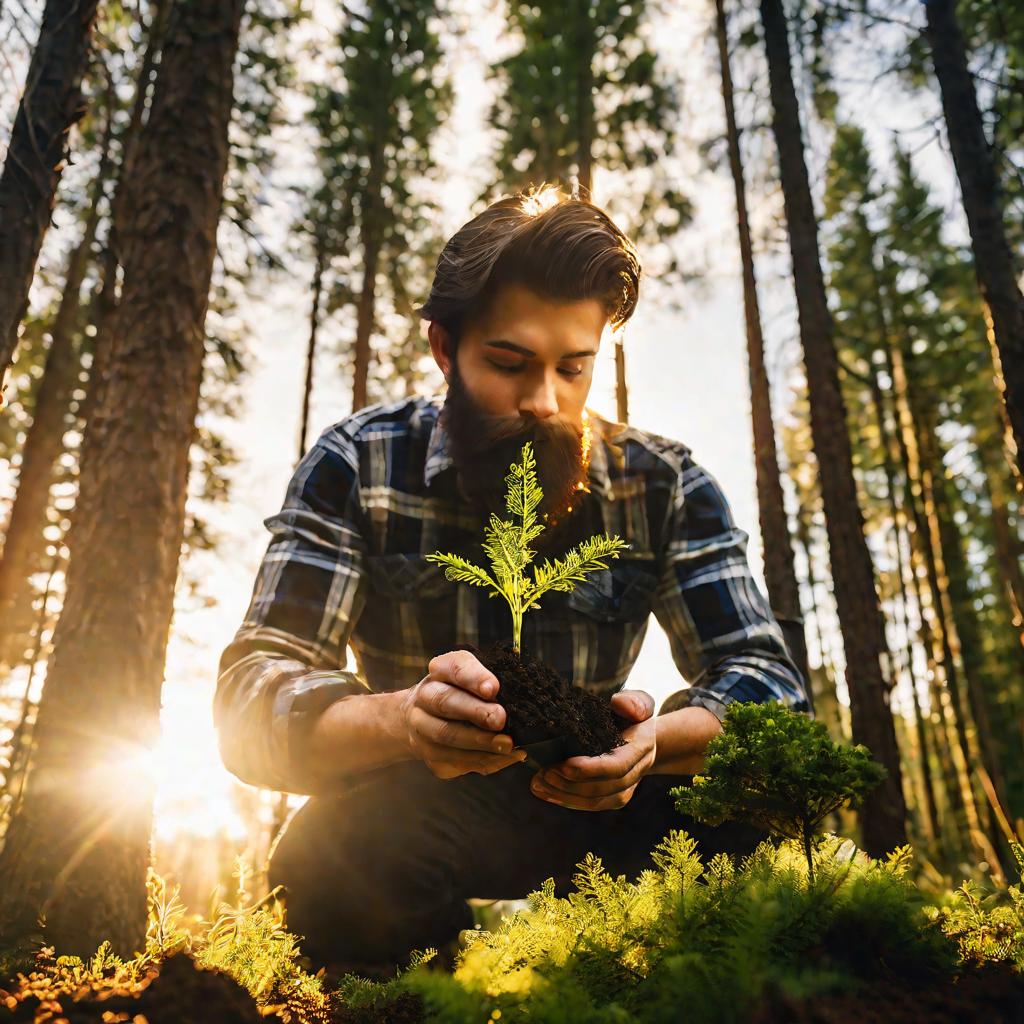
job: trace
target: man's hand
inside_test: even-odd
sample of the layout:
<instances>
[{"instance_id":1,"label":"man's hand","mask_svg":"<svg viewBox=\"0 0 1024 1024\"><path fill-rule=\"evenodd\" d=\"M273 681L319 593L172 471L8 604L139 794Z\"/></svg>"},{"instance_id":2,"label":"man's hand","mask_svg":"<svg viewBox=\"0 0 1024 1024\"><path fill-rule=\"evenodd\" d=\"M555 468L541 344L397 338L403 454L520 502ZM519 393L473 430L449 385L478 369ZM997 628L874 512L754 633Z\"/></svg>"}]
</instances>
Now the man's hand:
<instances>
[{"instance_id":1,"label":"man's hand","mask_svg":"<svg viewBox=\"0 0 1024 1024\"><path fill-rule=\"evenodd\" d=\"M653 698L642 690L622 690L610 698L615 711L637 723L624 729L622 735L627 742L609 753L596 757L573 757L546 769L534 776L531 785L533 793L542 799L573 809L596 811L622 808L629 802L637 785L654 764L656 755L656 735Z\"/></svg>"},{"instance_id":2,"label":"man's hand","mask_svg":"<svg viewBox=\"0 0 1024 1024\"><path fill-rule=\"evenodd\" d=\"M410 748L414 755L422 759L437 778L450 779L472 772L488 775L526 759L523 751L512 752L514 743L509 735L501 733L506 717L504 708L494 701L499 685L497 678L468 651L455 651L436 657L428 664L428 674L415 686L404 692L401 708Z\"/></svg>"}]
</instances>

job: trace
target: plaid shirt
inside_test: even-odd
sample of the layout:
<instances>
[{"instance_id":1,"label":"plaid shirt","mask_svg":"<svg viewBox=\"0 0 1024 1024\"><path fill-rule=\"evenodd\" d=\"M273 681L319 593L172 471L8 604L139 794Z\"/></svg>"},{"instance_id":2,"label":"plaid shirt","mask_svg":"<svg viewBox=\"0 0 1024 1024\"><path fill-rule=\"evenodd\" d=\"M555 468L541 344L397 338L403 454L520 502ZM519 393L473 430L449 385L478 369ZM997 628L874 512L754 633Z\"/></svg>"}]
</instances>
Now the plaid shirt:
<instances>
[{"instance_id":1,"label":"plaid shirt","mask_svg":"<svg viewBox=\"0 0 1024 1024\"><path fill-rule=\"evenodd\" d=\"M246 782L294 792L319 792L319 771L306 755L310 730L320 712L345 695L408 688L424 677L430 658L464 642L483 647L510 636L511 620L506 604L482 589L452 583L424 556L436 551L461 553L480 563L483 522L461 501L439 414L443 399L415 398L394 404L370 406L324 431L291 478L282 510L264 521L271 535L244 621L221 658L214 711L222 755L228 768ZM809 712L803 680L790 659L779 625L750 575L745 553L748 535L737 527L718 482L693 461L687 446L632 427L611 424L590 412L592 431L588 494L576 514L588 507L595 526L628 542L629 549L570 593L546 593L542 609L523 618L522 645L574 683L606 696L622 688L640 651L651 611L667 633L676 667L691 684L666 698L660 714L690 705L705 707L721 719L730 701L778 702ZM352 645L358 671L345 671L347 646Z\"/></svg>"}]
</instances>

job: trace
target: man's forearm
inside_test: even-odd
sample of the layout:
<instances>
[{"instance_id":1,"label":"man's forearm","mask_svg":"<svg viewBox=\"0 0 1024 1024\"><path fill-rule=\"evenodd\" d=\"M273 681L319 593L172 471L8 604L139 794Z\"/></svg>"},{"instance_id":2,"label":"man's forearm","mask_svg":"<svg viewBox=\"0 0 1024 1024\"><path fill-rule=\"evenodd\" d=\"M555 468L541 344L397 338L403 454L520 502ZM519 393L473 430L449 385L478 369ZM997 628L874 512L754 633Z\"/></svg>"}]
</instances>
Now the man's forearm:
<instances>
[{"instance_id":1,"label":"man's forearm","mask_svg":"<svg viewBox=\"0 0 1024 1024\"><path fill-rule=\"evenodd\" d=\"M325 789L349 776L413 758L400 708L404 691L350 695L327 707L317 720L310 735L312 763L318 766L318 773Z\"/></svg>"},{"instance_id":2,"label":"man's forearm","mask_svg":"<svg viewBox=\"0 0 1024 1024\"><path fill-rule=\"evenodd\" d=\"M723 730L719 720L709 709L698 707L685 707L656 718L657 740L655 761L648 774L695 774L703 768L706 748L711 739Z\"/></svg>"}]
</instances>

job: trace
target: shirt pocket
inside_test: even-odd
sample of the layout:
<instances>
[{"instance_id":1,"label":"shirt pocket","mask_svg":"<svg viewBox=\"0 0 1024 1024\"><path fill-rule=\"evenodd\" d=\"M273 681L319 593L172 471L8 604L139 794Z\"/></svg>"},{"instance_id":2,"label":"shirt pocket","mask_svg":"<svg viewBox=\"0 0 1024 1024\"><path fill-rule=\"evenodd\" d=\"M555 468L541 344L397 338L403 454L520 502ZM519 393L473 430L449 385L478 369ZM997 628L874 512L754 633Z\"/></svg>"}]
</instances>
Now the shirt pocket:
<instances>
[{"instance_id":1,"label":"shirt pocket","mask_svg":"<svg viewBox=\"0 0 1024 1024\"><path fill-rule=\"evenodd\" d=\"M644 622L651 612L658 581L655 564L653 560L631 560L613 564L610 568L589 574L572 592L567 603L570 608L600 622Z\"/></svg>"},{"instance_id":2,"label":"shirt pocket","mask_svg":"<svg viewBox=\"0 0 1024 1024\"><path fill-rule=\"evenodd\" d=\"M455 596L457 584L446 579L444 567L429 561L423 556L418 554L395 553L383 555L371 555L366 557L370 587L377 594L390 600L407 601L436 601Z\"/></svg>"}]
</instances>

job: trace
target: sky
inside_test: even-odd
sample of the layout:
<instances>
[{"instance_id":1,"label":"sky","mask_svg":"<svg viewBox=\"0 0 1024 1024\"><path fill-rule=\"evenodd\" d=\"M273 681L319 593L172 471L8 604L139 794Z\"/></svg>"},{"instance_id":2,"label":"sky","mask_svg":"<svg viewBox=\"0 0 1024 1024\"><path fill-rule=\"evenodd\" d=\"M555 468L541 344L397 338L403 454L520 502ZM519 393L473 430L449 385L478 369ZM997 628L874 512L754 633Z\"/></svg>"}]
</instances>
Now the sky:
<instances>
[{"instance_id":1,"label":"sky","mask_svg":"<svg viewBox=\"0 0 1024 1024\"><path fill-rule=\"evenodd\" d=\"M199 553L193 568L202 581L201 600L185 603L176 616L168 652L161 744L147 759L159 787L156 823L157 839L169 842L183 830L209 836L223 830L239 839L245 831L237 803L238 785L219 763L211 712L217 661L242 619L268 535L261 522L279 509L296 457L309 314L308 273L298 272L274 277L242 312L250 328L250 366L239 407L219 425L239 455L229 504L210 513L225 540L217 554ZM703 168L693 146L681 155L697 214L679 241L683 252L707 268L702 280L674 297L682 309L666 313L642 287L639 308L625 331L633 425L684 442L721 484L738 525L750 535L749 558L752 574L763 591L761 543L757 518L742 297L731 182L726 173ZM472 199L479 191L488 142L483 126L490 93L483 71L509 49L498 5L461 0L458 6L469 34L449 57L457 103L450 124L438 134L436 149L448 170L441 198L447 235L469 218ZM722 132L721 100L707 35L707 6L700 0L669 4L653 38L663 57L684 73L685 139L698 140ZM793 371L795 326L792 291L773 260L761 288L776 397L784 396ZM895 127L912 133L922 121L922 107L889 94L881 105L878 82L857 83L854 68L844 103L860 114L875 143L884 149ZM627 686L648 691L658 702L684 684L669 655L667 641L652 616L645 644ZM312 437L347 414L349 383L334 355L319 361L312 410ZM604 338L589 403L597 412L615 419L614 370L610 338ZM934 144L918 160L953 207L947 156ZM281 176L300 175L309 150L281 139ZM319 21L310 31L314 40L328 31L334 8L324 0L315 0ZM598 170L594 184L595 202L611 201L614 184ZM267 230L280 232L288 219L270 209ZM822 155L812 135L811 174L820 175Z\"/></svg>"}]
</instances>

